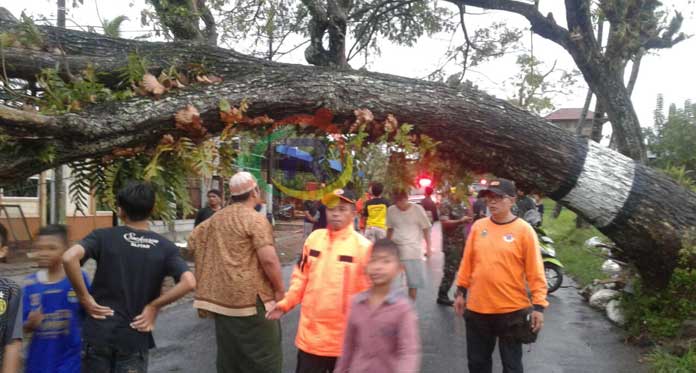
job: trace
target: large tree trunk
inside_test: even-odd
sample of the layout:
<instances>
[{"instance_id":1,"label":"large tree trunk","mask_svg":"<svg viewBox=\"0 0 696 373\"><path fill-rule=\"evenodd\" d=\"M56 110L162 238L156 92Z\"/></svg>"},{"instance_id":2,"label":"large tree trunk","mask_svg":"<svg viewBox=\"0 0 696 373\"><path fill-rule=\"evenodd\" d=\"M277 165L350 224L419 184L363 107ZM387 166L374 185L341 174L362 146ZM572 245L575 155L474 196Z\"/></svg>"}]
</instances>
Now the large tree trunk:
<instances>
[{"instance_id":1,"label":"large tree trunk","mask_svg":"<svg viewBox=\"0 0 696 373\"><path fill-rule=\"evenodd\" d=\"M618 150L623 154L643 163L647 162L647 149L642 139L642 134L639 120L633 107L630 95L623 82L623 69L616 71L598 61L594 61L585 65L577 64L589 86L597 96L597 100L602 101L616 137Z\"/></svg>"},{"instance_id":2,"label":"large tree trunk","mask_svg":"<svg viewBox=\"0 0 696 373\"><path fill-rule=\"evenodd\" d=\"M590 1L565 0L567 29L558 25L551 14L544 17L534 5L520 1L504 0L447 0L458 5L470 5L488 9L495 9L516 13L525 17L530 22L532 31L560 45L570 54L587 83L599 100L604 102L605 108L616 134L618 150L623 154L643 163L647 162L647 149L644 143L639 121L631 101L629 92L624 84L623 69L623 60L617 50L613 57L603 53L601 45L595 37L591 18Z\"/></svg>"},{"instance_id":3,"label":"large tree trunk","mask_svg":"<svg viewBox=\"0 0 696 373\"><path fill-rule=\"evenodd\" d=\"M60 43L69 55L71 68L80 69L91 63L96 67L125 65L128 52L138 51L156 67L167 67L166 61L175 61L182 66L192 62L204 62L207 68L225 79L222 84L190 87L169 93L159 100L143 97L126 101L95 104L80 112L51 117L0 106L0 123L3 132L30 146L54 145L55 157L51 163L44 163L29 154L0 152L0 183L21 179L59 164L110 154L114 148L156 143L164 134L175 132L174 114L188 104L196 106L210 134L219 132L223 126L219 121L218 102L223 97L235 105L245 99L251 103L249 115L267 114L275 119L298 113L311 113L322 106L333 110L337 122L352 121L354 108L369 108L378 119L394 112L400 121L416 124L416 130L442 142L437 154L460 162L472 170L487 171L515 180L524 189L541 191L587 219L624 249L646 279L646 284L665 286L675 265L683 234L696 224L696 196L662 174L593 142L578 137L510 104L473 89L456 90L442 84L362 71L339 71L316 67L275 63L218 48L180 43L153 43L115 39L95 34L41 27L47 40ZM43 66L59 64L64 57L48 52L5 48L5 57L18 63L8 65L9 76L30 76ZM7 24L0 24L0 32L12 30Z\"/></svg>"}]
</instances>

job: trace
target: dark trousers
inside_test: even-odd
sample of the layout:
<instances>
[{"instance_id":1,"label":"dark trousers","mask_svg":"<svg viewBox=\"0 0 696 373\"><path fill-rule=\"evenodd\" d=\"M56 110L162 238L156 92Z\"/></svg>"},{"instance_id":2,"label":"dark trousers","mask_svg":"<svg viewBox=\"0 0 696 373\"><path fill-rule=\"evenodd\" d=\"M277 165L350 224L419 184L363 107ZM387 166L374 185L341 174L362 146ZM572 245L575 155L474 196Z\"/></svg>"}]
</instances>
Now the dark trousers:
<instances>
[{"instance_id":1,"label":"dark trousers","mask_svg":"<svg viewBox=\"0 0 696 373\"><path fill-rule=\"evenodd\" d=\"M504 373L523 373L522 354L522 344L517 342L512 341L509 337L501 337L505 332L507 314L480 314L467 310L465 315L466 323L466 331L468 366L470 373L492 373L492 356L497 340L499 344L500 355Z\"/></svg>"},{"instance_id":2,"label":"dark trousers","mask_svg":"<svg viewBox=\"0 0 696 373\"><path fill-rule=\"evenodd\" d=\"M452 286L462 258L463 249L463 245L456 244L452 245L448 245L444 248L443 275L437 296L442 299L449 298L448 292Z\"/></svg>"},{"instance_id":3,"label":"dark trousers","mask_svg":"<svg viewBox=\"0 0 696 373\"><path fill-rule=\"evenodd\" d=\"M217 347L217 372L222 373L281 373L282 367L281 330L279 321L267 320L265 316L265 306L257 296L257 315L245 317L232 317L216 314L215 323Z\"/></svg>"},{"instance_id":4,"label":"dark trousers","mask_svg":"<svg viewBox=\"0 0 696 373\"><path fill-rule=\"evenodd\" d=\"M310 354L298 349L296 373L333 373L337 361L337 357L327 357Z\"/></svg>"},{"instance_id":5,"label":"dark trousers","mask_svg":"<svg viewBox=\"0 0 696 373\"><path fill-rule=\"evenodd\" d=\"M148 366L148 352L146 351L131 353L125 353L110 347L96 347L85 343L82 353L82 373L146 373Z\"/></svg>"}]
</instances>

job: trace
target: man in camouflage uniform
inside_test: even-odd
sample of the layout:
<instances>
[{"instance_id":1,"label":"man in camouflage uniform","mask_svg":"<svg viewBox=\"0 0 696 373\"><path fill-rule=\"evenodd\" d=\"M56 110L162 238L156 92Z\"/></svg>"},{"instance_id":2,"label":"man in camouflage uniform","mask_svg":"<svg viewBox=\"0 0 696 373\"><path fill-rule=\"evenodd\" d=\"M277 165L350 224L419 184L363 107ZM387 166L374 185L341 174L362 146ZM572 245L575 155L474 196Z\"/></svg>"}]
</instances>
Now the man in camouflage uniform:
<instances>
[{"instance_id":1,"label":"man in camouflage uniform","mask_svg":"<svg viewBox=\"0 0 696 373\"><path fill-rule=\"evenodd\" d=\"M452 193L441 203L439 217L442 226L443 242L443 251L445 256L443 266L443 275L439 289L437 303L441 305L452 306L454 302L450 299L448 294L461 261L467 233L466 231L467 225L473 220L465 204L455 193Z\"/></svg>"}]
</instances>

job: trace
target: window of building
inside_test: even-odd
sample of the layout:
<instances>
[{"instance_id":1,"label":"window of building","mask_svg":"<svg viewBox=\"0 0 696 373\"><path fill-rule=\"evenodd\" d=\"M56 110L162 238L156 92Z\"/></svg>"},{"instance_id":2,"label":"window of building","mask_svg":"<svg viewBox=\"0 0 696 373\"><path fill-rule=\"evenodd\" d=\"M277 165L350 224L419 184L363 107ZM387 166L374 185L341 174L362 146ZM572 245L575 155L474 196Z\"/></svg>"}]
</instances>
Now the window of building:
<instances>
[{"instance_id":1,"label":"window of building","mask_svg":"<svg viewBox=\"0 0 696 373\"><path fill-rule=\"evenodd\" d=\"M37 177L33 177L7 186L1 189L2 193L1 194L5 197L30 197L39 198L39 181Z\"/></svg>"}]
</instances>

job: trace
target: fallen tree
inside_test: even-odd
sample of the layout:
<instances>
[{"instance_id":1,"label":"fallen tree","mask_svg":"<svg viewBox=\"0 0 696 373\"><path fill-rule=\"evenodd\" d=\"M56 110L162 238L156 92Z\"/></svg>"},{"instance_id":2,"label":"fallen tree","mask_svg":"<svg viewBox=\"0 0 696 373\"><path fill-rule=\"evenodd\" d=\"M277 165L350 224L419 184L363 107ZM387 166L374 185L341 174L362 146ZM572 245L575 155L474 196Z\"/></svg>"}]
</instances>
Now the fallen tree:
<instances>
[{"instance_id":1,"label":"fallen tree","mask_svg":"<svg viewBox=\"0 0 696 373\"><path fill-rule=\"evenodd\" d=\"M661 287L667 283L676 264L683 236L696 225L696 195L686 190L664 175L615 152L573 135L531 114L475 89L453 89L441 84L376 73L276 63L258 59L220 48L182 43L158 43L109 38L102 35L39 26L44 44L38 49L15 45L2 48L7 77L32 81L42 68L56 68L65 78L90 66L97 71L100 80L111 86L117 84L132 52L148 60L153 73L169 67L204 63L206 69L221 77L222 83L211 85L192 85L170 92L158 99L142 97L91 104L80 111L49 116L0 104L0 123L3 136L11 138L19 147L0 147L0 184L27 177L60 164L111 154L116 149L156 143L166 134L175 132L174 114L189 104L197 108L209 133L217 133L225 126L220 122L219 101L224 98L235 105L246 99L250 102L249 115L267 115L272 118L284 118L292 114L312 113L319 108L329 108L339 121L350 123L355 109L368 108L378 118L394 112L400 121L414 124L417 131L440 141L438 154L465 164L470 169L489 172L516 180L521 187L543 192L585 218L618 244L650 285ZM51 159L41 159L29 149L50 145L53 151ZM17 33L17 23L4 21L0 23L0 32Z\"/></svg>"}]
</instances>

